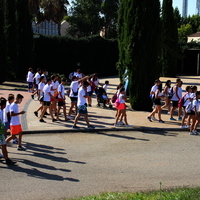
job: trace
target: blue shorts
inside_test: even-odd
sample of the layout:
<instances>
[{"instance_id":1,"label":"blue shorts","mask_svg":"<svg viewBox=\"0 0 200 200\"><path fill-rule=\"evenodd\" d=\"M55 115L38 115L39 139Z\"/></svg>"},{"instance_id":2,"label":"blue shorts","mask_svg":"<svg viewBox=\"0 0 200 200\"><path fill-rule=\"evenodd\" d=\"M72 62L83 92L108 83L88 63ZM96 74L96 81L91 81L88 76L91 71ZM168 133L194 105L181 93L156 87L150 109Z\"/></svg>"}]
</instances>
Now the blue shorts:
<instances>
[{"instance_id":1,"label":"blue shorts","mask_svg":"<svg viewBox=\"0 0 200 200\"><path fill-rule=\"evenodd\" d=\"M83 114L87 114L88 112L87 113L87 109L86 105L79 105L78 108L78 113Z\"/></svg>"},{"instance_id":2,"label":"blue shorts","mask_svg":"<svg viewBox=\"0 0 200 200\"><path fill-rule=\"evenodd\" d=\"M6 130L10 129L10 122L5 122L4 125L6 129Z\"/></svg>"},{"instance_id":3,"label":"blue shorts","mask_svg":"<svg viewBox=\"0 0 200 200\"><path fill-rule=\"evenodd\" d=\"M89 91L91 92L87 92L88 96L92 96L93 92L94 91Z\"/></svg>"},{"instance_id":4,"label":"blue shorts","mask_svg":"<svg viewBox=\"0 0 200 200\"><path fill-rule=\"evenodd\" d=\"M33 83L32 82L28 82L28 89L32 89L33 87Z\"/></svg>"}]
</instances>

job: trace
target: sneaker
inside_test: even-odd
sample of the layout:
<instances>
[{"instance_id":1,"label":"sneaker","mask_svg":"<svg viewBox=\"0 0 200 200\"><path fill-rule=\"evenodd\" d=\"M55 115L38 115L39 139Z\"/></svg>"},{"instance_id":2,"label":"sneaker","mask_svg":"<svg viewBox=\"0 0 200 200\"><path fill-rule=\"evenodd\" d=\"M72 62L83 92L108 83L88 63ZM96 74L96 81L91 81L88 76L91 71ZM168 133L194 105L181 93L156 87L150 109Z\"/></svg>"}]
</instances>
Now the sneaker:
<instances>
[{"instance_id":1,"label":"sneaker","mask_svg":"<svg viewBox=\"0 0 200 200\"><path fill-rule=\"evenodd\" d=\"M182 120L182 117L179 117L178 120Z\"/></svg>"},{"instance_id":2,"label":"sneaker","mask_svg":"<svg viewBox=\"0 0 200 200\"><path fill-rule=\"evenodd\" d=\"M73 119L73 117L71 116L67 116L68 119Z\"/></svg>"},{"instance_id":3,"label":"sneaker","mask_svg":"<svg viewBox=\"0 0 200 200\"><path fill-rule=\"evenodd\" d=\"M121 121L120 121L116 124L121 125L126 125Z\"/></svg>"},{"instance_id":4,"label":"sneaker","mask_svg":"<svg viewBox=\"0 0 200 200\"><path fill-rule=\"evenodd\" d=\"M42 119L40 119L39 122L45 122L43 123L47 122Z\"/></svg>"},{"instance_id":5,"label":"sneaker","mask_svg":"<svg viewBox=\"0 0 200 200\"><path fill-rule=\"evenodd\" d=\"M166 123L162 120L157 121L160 123Z\"/></svg>"},{"instance_id":6,"label":"sneaker","mask_svg":"<svg viewBox=\"0 0 200 200\"><path fill-rule=\"evenodd\" d=\"M151 117L147 117L147 118L151 123L152 121Z\"/></svg>"},{"instance_id":7,"label":"sneaker","mask_svg":"<svg viewBox=\"0 0 200 200\"><path fill-rule=\"evenodd\" d=\"M92 107L92 105L90 104L87 105L90 107Z\"/></svg>"},{"instance_id":8,"label":"sneaker","mask_svg":"<svg viewBox=\"0 0 200 200\"><path fill-rule=\"evenodd\" d=\"M197 131L198 130L193 130L193 133L195 133L195 135L199 135Z\"/></svg>"},{"instance_id":9,"label":"sneaker","mask_svg":"<svg viewBox=\"0 0 200 200\"><path fill-rule=\"evenodd\" d=\"M190 125L185 125L186 128L190 128Z\"/></svg>"},{"instance_id":10,"label":"sneaker","mask_svg":"<svg viewBox=\"0 0 200 200\"><path fill-rule=\"evenodd\" d=\"M7 165L13 165L17 163L9 159L7 159L6 162Z\"/></svg>"},{"instance_id":11,"label":"sneaker","mask_svg":"<svg viewBox=\"0 0 200 200\"><path fill-rule=\"evenodd\" d=\"M53 122L57 121L57 119L52 119L52 123Z\"/></svg>"},{"instance_id":12,"label":"sneaker","mask_svg":"<svg viewBox=\"0 0 200 200\"><path fill-rule=\"evenodd\" d=\"M34 99L34 95L31 95L32 99Z\"/></svg>"},{"instance_id":13,"label":"sneaker","mask_svg":"<svg viewBox=\"0 0 200 200\"><path fill-rule=\"evenodd\" d=\"M154 121L160 121L154 117L150 118Z\"/></svg>"},{"instance_id":14,"label":"sneaker","mask_svg":"<svg viewBox=\"0 0 200 200\"><path fill-rule=\"evenodd\" d=\"M75 126L70 127L73 129L78 129L80 127Z\"/></svg>"},{"instance_id":15,"label":"sneaker","mask_svg":"<svg viewBox=\"0 0 200 200\"><path fill-rule=\"evenodd\" d=\"M176 121L176 119L172 117L172 118L169 119L175 121Z\"/></svg>"},{"instance_id":16,"label":"sneaker","mask_svg":"<svg viewBox=\"0 0 200 200\"><path fill-rule=\"evenodd\" d=\"M5 157L3 155L3 154L0 153L0 159Z\"/></svg>"},{"instance_id":17,"label":"sneaker","mask_svg":"<svg viewBox=\"0 0 200 200\"><path fill-rule=\"evenodd\" d=\"M11 142L14 144L18 144L18 139L15 139Z\"/></svg>"},{"instance_id":18,"label":"sneaker","mask_svg":"<svg viewBox=\"0 0 200 200\"><path fill-rule=\"evenodd\" d=\"M129 125L124 125L127 127L133 127L133 125L127 124Z\"/></svg>"},{"instance_id":19,"label":"sneaker","mask_svg":"<svg viewBox=\"0 0 200 200\"><path fill-rule=\"evenodd\" d=\"M168 115L170 115L170 112L167 112Z\"/></svg>"},{"instance_id":20,"label":"sneaker","mask_svg":"<svg viewBox=\"0 0 200 200\"><path fill-rule=\"evenodd\" d=\"M120 127L120 125L118 124L114 124L115 127Z\"/></svg>"},{"instance_id":21,"label":"sneaker","mask_svg":"<svg viewBox=\"0 0 200 200\"><path fill-rule=\"evenodd\" d=\"M34 113L37 118L38 116L38 112L36 110Z\"/></svg>"},{"instance_id":22,"label":"sneaker","mask_svg":"<svg viewBox=\"0 0 200 200\"><path fill-rule=\"evenodd\" d=\"M91 125L86 128L88 129L95 129L95 127Z\"/></svg>"},{"instance_id":23,"label":"sneaker","mask_svg":"<svg viewBox=\"0 0 200 200\"><path fill-rule=\"evenodd\" d=\"M26 151L26 147L22 146L18 146L17 150L24 151Z\"/></svg>"},{"instance_id":24,"label":"sneaker","mask_svg":"<svg viewBox=\"0 0 200 200\"><path fill-rule=\"evenodd\" d=\"M182 125L184 126L180 126L180 128L188 128L187 125Z\"/></svg>"},{"instance_id":25,"label":"sneaker","mask_svg":"<svg viewBox=\"0 0 200 200\"><path fill-rule=\"evenodd\" d=\"M189 135L196 135L196 133L194 132L189 132Z\"/></svg>"}]
</instances>

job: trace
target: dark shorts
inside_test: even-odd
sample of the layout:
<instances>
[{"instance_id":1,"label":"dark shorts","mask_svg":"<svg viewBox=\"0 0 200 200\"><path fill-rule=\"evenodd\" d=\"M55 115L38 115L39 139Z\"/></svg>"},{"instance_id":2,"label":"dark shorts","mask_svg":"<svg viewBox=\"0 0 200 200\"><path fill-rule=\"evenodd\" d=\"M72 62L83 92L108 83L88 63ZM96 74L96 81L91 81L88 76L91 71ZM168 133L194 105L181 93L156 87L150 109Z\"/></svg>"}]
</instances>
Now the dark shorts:
<instances>
[{"instance_id":1,"label":"dark shorts","mask_svg":"<svg viewBox=\"0 0 200 200\"><path fill-rule=\"evenodd\" d=\"M161 105L161 99L160 98L156 98L154 101L155 105Z\"/></svg>"},{"instance_id":2,"label":"dark shorts","mask_svg":"<svg viewBox=\"0 0 200 200\"><path fill-rule=\"evenodd\" d=\"M38 89L38 84L34 84L34 85L36 89L37 91Z\"/></svg>"},{"instance_id":3,"label":"dark shorts","mask_svg":"<svg viewBox=\"0 0 200 200\"><path fill-rule=\"evenodd\" d=\"M44 101L44 106L50 106L50 101Z\"/></svg>"},{"instance_id":4,"label":"dark shorts","mask_svg":"<svg viewBox=\"0 0 200 200\"><path fill-rule=\"evenodd\" d=\"M195 115L195 112L193 111L192 110L191 112L186 114L190 115Z\"/></svg>"},{"instance_id":5,"label":"dark shorts","mask_svg":"<svg viewBox=\"0 0 200 200\"><path fill-rule=\"evenodd\" d=\"M58 101L58 106L64 106L65 104L66 103L62 101Z\"/></svg>"},{"instance_id":6,"label":"dark shorts","mask_svg":"<svg viewBox=\"0 0 200 200\"><path fill-rule=\"evenodd\" d=\"M92 96L93 92L94 91L89 91L91 92L87 92L88 96Z\"/></svg>"},{"instance_id":7,"label":"dark shorts","mask_svg":"<svg viewBox=\"0 0 200 200\"><path fill-rule=\"evenodd\" d=\"M32 82L28 82L28 89L34 88L33 87L33 83Z\"/></svg>"},{"instance_id":8,"label":"dark shorts","mask_svg":"<svg viewBox=\"0 0 200 200\"><path fill-rule=\"evenodd\" d=\"M71 101L71 103L77 103L77 99L79 98L76 97L70 97Z\"/></svg>"},{"instance_id":9,"label":"dark shorts","mask_svg":"<svg viewBox=\"0 0 200 200\"><path fill-rule=\"evenodd\" d=\"M6 129L6 130L10 129L10 122L5 122L4 125Z\"/></svg>"},{"instance_id":10,"label":"dark shorts","mask_svg":"<svg viewBox=\"0 0 200 200\"><path fill-rule=\"evenodd\" d=\"M172 107L178 107L178 101L172 101Z\"/></svg>"},{"instance_id":11,"label":"dark shorts","mask_svg":"<svg viewBox=\"0 0 200 200\"><path fill-rule=\"evenodd\" d=\"M87 114L88 112L87 113L87 109L86 105L81 105L79 106L78 107L78 113L83 114Z\"/></svg>"}]
</instances>

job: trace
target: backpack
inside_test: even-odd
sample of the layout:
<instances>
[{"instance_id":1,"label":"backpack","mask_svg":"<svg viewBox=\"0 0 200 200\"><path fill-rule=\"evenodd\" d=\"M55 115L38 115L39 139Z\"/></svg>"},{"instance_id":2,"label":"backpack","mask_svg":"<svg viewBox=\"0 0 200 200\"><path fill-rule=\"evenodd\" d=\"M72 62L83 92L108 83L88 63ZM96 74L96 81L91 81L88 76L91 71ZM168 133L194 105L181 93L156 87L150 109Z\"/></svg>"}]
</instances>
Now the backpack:
<instances>
[{"instance_id":1,"label":"backpack","mask_svg":"<svg viewBox=\"0 0 200 200\"><path fill-rule=\"evenodd\" d=\"M185 109L186 113L189 114L191 113L193 105L193 100L189 102Z\"/></svg>"},{"instance_id":2,"label":"backpack","mask_svg":"<svg viewBox=\"0 0 200 200\"><path fill-rule=\"evenodd\" d=\"M171 99L173 97L174 93L173 89L175 88L173 86L170 90L169 95L168 93L168 98Z\"/></svg>"},{"instance_id":3,"label":"backpack","mask_svg":"<svg viewBox=\"0 0 200 200\"><path fill-rule=\"evenodd\" d=\"M112 97L111 99L112 103L115 103L117 99L117 93L115 93Z\"/></svg>"},{"instance_id":4,"label":"backpack","mask_svg":"<svg viewBox=\"0 0 200 200\"><path fill-rule=\"evenodd\" d=\"M69 79L72 80L73 75L74 77L74 72L71 72L69 75Z\"/></svg>"},{"instance_id":5,"label":"backpack","mask_svg":"<svg viewBox=\"0 0 200 200\"><path fill-rule=\"evenodd\" d=\"M184 97L189 93L187 93L180 99L179 99L178 103L178 107L183 107L184 103L188 100L186 99L185 101Z\"/></svg>"},{"instance_id":6,"label":"backpack","mask_svg":"<svg viewBox=\"0 0 200 200\"><path fill-rule=\"evenodd\" d=\"M115 107L117 108L120 104L120 99L118 97L115 102Z\"/></svg>"}]
</instances>

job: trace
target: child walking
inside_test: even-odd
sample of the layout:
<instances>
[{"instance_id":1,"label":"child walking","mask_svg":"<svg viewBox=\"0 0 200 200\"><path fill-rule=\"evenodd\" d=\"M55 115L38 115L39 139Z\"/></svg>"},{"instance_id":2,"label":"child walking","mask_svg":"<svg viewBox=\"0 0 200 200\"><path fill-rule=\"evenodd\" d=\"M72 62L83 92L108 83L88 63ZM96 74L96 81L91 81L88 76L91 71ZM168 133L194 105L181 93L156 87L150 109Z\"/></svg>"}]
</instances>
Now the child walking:
<instances>
[{"instance_id":1,"label":"child walking","mask_svg":"<svg viewBox=\"0 0 200 200\"><path fill-rule=\"evenodd\" d=\"M20 94L17 94L15 102L13 102L10 106L10 113L11 119L10 124L11 136L10 136L6 139L6 143L7 143L11 140L17 137L15 136L18 135L18 146L17 150L21 150L24 151L27 149L21 145L22 141L22 127L21 127L19 115L21 115L25 113L25 111L23 111L19 112L18 105L19 104L21 103L24 97Z\"/></svg>"}]
</instances>

